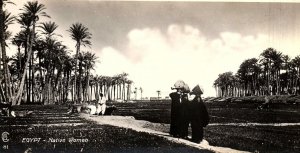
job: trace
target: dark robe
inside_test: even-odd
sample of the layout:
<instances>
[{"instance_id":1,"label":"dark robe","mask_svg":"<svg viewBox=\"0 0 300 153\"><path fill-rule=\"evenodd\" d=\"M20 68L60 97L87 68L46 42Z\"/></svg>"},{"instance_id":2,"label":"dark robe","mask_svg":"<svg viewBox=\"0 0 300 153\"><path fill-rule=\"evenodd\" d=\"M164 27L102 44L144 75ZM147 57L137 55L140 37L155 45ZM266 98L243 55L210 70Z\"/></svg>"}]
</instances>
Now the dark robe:
<instances>
[{"instance_id":1,"label":"dark robe","mask_svg":"<svg viewBox=\"0 0 300 153\"><path fill-rule=\"evenodd\" d=\"M191 121L192 135L192 141L198 143L202 141L203 139L203 127L205 127L208 125L209 121L209 117L207 109L201 98L202 97L196 96L190 104L189 108L191 116L190 117Z\"/></svg>"},{"instance_id":2,"label":"dark robe","mask_svg":"<svg viewBox=\"0 0 300 153\"><path fill-rule=\"evenodd\" d=\"M180 116L180 137L183 138L187 139L188 133L188 129L190 121L190 114L191 116L189 108L190 102L189 102L187 94L183 94L181 99Z\"/></svg>"},{"instance_id":3,"label":"dark robe","mask_svg":"<svg viewBox=\"0 0 300 153\"><path fill-rule=\"evenodd\" d=\"M181 105L180 101L181 95L176 92L172 92L174 93L170 93L170 95L169 95L172 101L171 102L171 114L170 131L170 135L177 137L179 137L180 131L180 109Z\"/></svg>"}]
</instances>

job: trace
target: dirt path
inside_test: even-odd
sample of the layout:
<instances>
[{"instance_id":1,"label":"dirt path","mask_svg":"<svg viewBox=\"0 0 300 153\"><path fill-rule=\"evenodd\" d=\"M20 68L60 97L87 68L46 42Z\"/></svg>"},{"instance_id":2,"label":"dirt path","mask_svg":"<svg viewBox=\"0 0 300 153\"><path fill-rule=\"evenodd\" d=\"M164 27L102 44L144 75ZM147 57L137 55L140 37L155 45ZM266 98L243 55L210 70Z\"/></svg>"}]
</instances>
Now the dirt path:
<instances>
[{"instance_id":1,"label":"dirt path","mask_svg":"<svg viewBox=\"0 0 300 153\"><path fill-rule=\"evenodd\" d=\"M246 151L242 151L229 148L213 146L210 146L208 142L205 140L203 141L199 144L194 143L187 140L171 137L168 133L169 126L168 124L156 123L152 123L147 121L139 120L135 120L135 118L131 116L96 116L85 114L81 114L80 116L88 120L90 120L98 123L99 124L103 124L115 126L125 128L132 129L139 132L144 132L156 135L165 138L170 141L180 143L200 149L207 149L215 152L222 153L246 153Z\"/></svg>"}]
</instances>

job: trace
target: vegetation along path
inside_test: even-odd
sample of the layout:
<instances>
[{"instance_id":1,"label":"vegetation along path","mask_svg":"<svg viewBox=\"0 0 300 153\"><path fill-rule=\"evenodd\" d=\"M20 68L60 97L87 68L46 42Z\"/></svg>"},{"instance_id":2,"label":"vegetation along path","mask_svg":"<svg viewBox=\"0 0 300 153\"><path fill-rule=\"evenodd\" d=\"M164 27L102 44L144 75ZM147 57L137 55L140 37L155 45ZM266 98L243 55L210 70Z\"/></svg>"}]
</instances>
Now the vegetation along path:
<instances>
[{"instance_id":1,"label":"vegetation along path","mask_svg":"<svg viewBox=\"0 0 300 153\"><path fill-rule=\"evenodd\" d=\"M100 124L117 126L120 127L132 129L139 132L145 132L165 138L169 140L169 141L181 143L186 145L200 149L205 149L210 150L214 152L225 153L245 153L248 151L242 151L229 148L225 147L210 146L206 140L204 140L199 144L186 140L172 137L168 134L169 128L169 124L159 123L153 123L148 121L140 120L136 120L134 117L130 116L92 116L85 114L81 114L81 116L89 120L95 121L96 122Z\"/></svg>"},{"instance_id":2,"label":"vegetation along path","mask_svg":"<svg viewBox=\"0 0 300 153\"><path fill-rule=\"evenodd\" d=\"M8 132L8 142L1 141L1 147L0 152L23 152L27 151L36 152L112 152L212 152L207 150L184 145L185 144L170 141L164 138L154 135L148 133L135 131L131 129L112 126L111 125L95 124L95 122L89 121L81 118L75 114L67 114L67 107L54 105L40 106L21 106L23 105L14 107L17 117L0 117L0 133Z\"/></svg>"}]
</instances>

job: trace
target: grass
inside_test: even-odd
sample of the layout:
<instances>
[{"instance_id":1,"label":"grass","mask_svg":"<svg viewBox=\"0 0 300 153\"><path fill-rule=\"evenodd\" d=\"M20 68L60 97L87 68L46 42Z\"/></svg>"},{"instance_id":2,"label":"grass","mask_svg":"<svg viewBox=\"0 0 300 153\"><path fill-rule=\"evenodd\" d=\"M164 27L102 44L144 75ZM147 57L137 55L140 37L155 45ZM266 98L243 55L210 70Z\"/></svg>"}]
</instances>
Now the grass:
<instances>
[{"instance_id":1,"label":"grass","mask_svg":"<svg viewBox=\"0 0 300 153\"><path fill-rule=\"evenodd\" d=\"M0 125L0 133L5 132L3 131L9 132L9 143L3 143L2 145L7 145L10 149L5 149L1 146L0 152L23 152L30 149L33 152L40 152L44 153L51 152L61 152L65 153L82 152L137 152L211 152L206 150L201 150L181 144L172 142L157 136L142 132L138 132L128 129L96 124L92 122L81 119L77 114L67 114L67 107L50 105L51 106L17 106L13 108L19 112L33 111L33 113L27 116L12 118L4 117L0 118L2 121ZM70 138L81 139L89 142L69 142ZM40 138L40 142L27 142L27 138ZM56 139L56 142L52 142L51 138ZM13 127L9 127L13 125L19 125ZM53 124L57 126L49 126ZM58 141L65 141L63 142L57 142ZM76 123L82 123L79 125Z\"/></svg>"},{"instance_id":2,"label":"grass","mask_svg":"<svg viewBox=\"0 0 300 153\"><path fill-rule=\"evenodd\" d=\"M280 127L268 126L251 126L245 127L225 125L208 125L205 129L205 137L211 145L228 147L236 149L254 152L300 152L300 143L299 139L300 131L300 126L284 126ZM258 110L256 109L259 104L248 101L230 102L224 102L214 102L206 103L211 118L210 123L300 123L300 108L299 104L285 103L272 103L270 110ZM163 102L154 102L132 103L128 104L120 103L112 103L120 109L115 114L122 115L129 115L133 116L137 119L146 120L158 123L170 123L170 101L165 101Z\"/></svg>"},{"instance_id":3,"label":"grass","mask_svg":"<svg viewBox=\"0 0 300 153\"><path fill-rule=\"evenodd\" d=\"M67 107L51 105L49 106L17 106L13 107L20 112L24 111L35 110L30 116L11 118L4 117L0 118L0 132L7 131L10 133L10 144L11 152L23 152L27 149L31 147L33 152L136 152L199 152L197 149L168 141L162 138L141 132L137 132L132 130L104 125L98 125L80 118L75 114L71 115L66 113ZM211 145L228 147L236 149L254 152L300 152L300 143L299 139L300 131L300 126L283 126L279 127L271 126L240 126L212 124L205 127L205 138ZM249 97L235 102L223 101L206 103L211 117L210 123L300 123L300 111L297 96L294 96L289 99L292 103L273 102L270 110L257 110L256 108L262 102L253 102L258 97ZM125 103L110 103L107 105L117 105L118 111L114 114L119 115L133 116L137 119L146 120L158 123L170 123L170 101L163 101L155 102L149 102ZM90 143L54 143L48 142L49 137L67 139L72 137L77 138L87 138ZM22 143L23 137L40 137L45 141L38 143ZM283 97L273 97L274 101L281 99ZM0 152L8 152L1 147ZM19 125L12 128L6 125ZM205 150L201 152L209 152Z\"/></svg>"},{"instance_id":4,"label":"grass","mask_svg":"<svg viewBox=\"0 0 300 153\"><path fill-rule=\"evenodd\" d=\"M209 141L211 145L221 145L226 147L237 148L235 149L245 150L253 152L257 151L260 152L298 152L300 148L299 147L299 134L300 134L299 130L299 126L281 127L271 127L267 126L261 127L255 127L253 126L249 127L227 126L211 126L206 128L205 133L206 133L205 138ZM238 139L238 144L237 142Z\"/></svg>"}]
</instances>

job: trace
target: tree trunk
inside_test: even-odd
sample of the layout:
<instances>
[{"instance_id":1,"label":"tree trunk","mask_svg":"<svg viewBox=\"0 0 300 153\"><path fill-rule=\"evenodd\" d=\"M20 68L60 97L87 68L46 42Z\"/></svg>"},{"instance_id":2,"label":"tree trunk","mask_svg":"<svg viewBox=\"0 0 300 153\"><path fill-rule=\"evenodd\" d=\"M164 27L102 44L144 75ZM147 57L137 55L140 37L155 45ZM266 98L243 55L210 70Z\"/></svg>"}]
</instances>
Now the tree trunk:
<instances>
[{"instance_id":1,"label":"tree trunk","mask_svg":"<svg viewBox=\"0 0 300 153\"><path fill-rule=\"evenodd\" d=\"M108 97L108 101L112 100L111 99L111 96L110 87L111 89L110 85L107 85L107 89L106 89Z\"/></svg>"},{"instance_id":2,"label":"tree trunk","mask_svg":"<svg viewBox=\"0 0 300 153\"><path fill-rule=\"evenodd\" d=\"M82 62L80 62L79 65L79 69L78 82L78 86L77 84L78 88L78 100L81 104L82 102L82 96L83 92L82 87L82 72L83 74L82 69Z\"/></svg>"},{"instance_id":3,"label":"tree trunk","mask_svg":"<svg viewBox=\"0 0 300 153\"><path fill-rule=\"evenodd\" d=\"M77 80L77 71L78 61L78 57L80 50L80 44L81 46L80 41L78 41L76 45L76 53L75 58L76 62L75 63L74 76L75 80L74 78L74 88L75 86L74 91L75 89L74 93L75 93L74 97L75 95L74 100L76 104L77 102L78 98L77 91L77 87L76 89L77 85L77 82L76 84Z\"/></svg>"},{"instance_id":4,"label":"tree trunk","mask_svg":"<svg viewBox=\"0 0 300 153\"><path fill-rule=\"evenodd\" d=\"M115 96L116 92L116 84L114 84L113 87L113 100L117 100L116 99L115 97L117 96Z\"/></svg>"},{"instance_id":5,"label":"tree trunk","mask_svg":"<svg viewBox=\"0 0 300 153\"><path fill-rule=\"evenodd\" d=\"M3 66L4 74L4 79L5 85L4 87L5 101L10 103L11 101L11 97L12 95L10 87L9 75L7 61L6 50L4 34L5 31L4 30L5 23L4 22L3 2L3 0L1 0L0 3L0 38L2 57Z\"/></svg>"},{"instance_id":6,"label":"tree trunk","mask_svg":"<svg viewBox=\"0 0 300 153\"><path fill-rule=\"evenodd\" d=\"M5 96L2 85L0 82L0 89L1 99L0 97L1 101L0 102L4 101L5 100ZM1 83L3 81L1 80L0 80Z\"/></svg>"},{"instance_id":7,"label":"tree trunk","mask_svg":"<svg viewBox=\"0 0 300 153\"><path fill-rule=\"evenodd\" d=\"M128 84L127 95L127 100L131 100L131 95L130 97L131 93L131 84Z\"/></svg>"},{"instance_id":8,"label":"tree trunk","mask_svg":"<svg viewBox=\"0 0 300 153\"><path fill-rule=\"evenodd\" d=\"M126 86L125 88L126 85L124 81L123 83L123 87L122 96L122 100L126 101L124 100L127 100L125 98L125 94Z\"/></svg>"},{"instance_id":9,"label":"tree trunk","mask_svg":"<svg viewBox=\"0 0 300 153\"><path fill-rule=\"evenodd\" d=\"M26 72L28 68L29 63L31 58L32 50L32 44L34 40L35 26L35 21L33 21L33 27L31 35L31 40L29 44L29 41L27 42L28 46L28 53L25 65L24 71L22 77L22 79L20 83L19 89L16 96L14 98L12 102L13 105L17 104L19 105L21 101L21 93L22 95L24 85Z\"/></svg>"},{"instance_id":10,"label":"tree trunk","mask_svg":"<svg viewBox=\"0 0 300 153\"><path fill-rule=\"evenodd\" d=\"M31 102L34 103L35 101L35 78L34 74L35 70L34 63L34 53L32 50L31 61L32 64L31 67L32 65L31 70L32 81L31 79L32 83L31 86L32 100Z\"/></svg>"},{"instance_id":11,"label":"tree trunk","mask_svg":"<svg viewBox=\"0 0 300 153\"><path fill-rule=\"evenodd\" d=\"M90 91L88 89L90 84L89 79L90 81L89 77L89 73L90 73L88 69L87 72L86 76L87 74L86 79L86 96L89 97L89 95L90 95L88 91ZM90 99L91 98L88 98L88 102Z\"/></svg>"}]
</instances>

